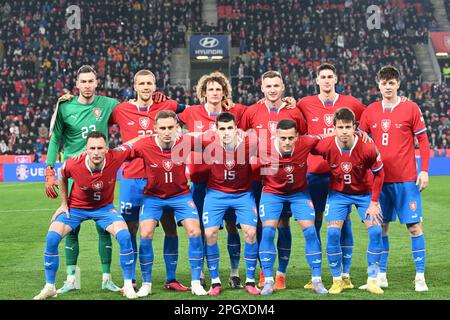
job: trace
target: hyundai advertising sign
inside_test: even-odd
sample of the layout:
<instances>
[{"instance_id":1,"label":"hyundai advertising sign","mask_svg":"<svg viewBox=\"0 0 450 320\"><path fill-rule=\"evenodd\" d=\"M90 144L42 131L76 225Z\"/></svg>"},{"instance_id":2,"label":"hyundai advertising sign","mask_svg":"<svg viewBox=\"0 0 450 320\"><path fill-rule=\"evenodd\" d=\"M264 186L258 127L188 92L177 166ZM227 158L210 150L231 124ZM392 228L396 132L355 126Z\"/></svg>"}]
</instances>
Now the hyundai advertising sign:
<instances>
[{"instance_id":1,"label":"hyundai advertising sign","mask_svg":"<svg viewBox=\"0 0 450 320\"><path fill-rule=\"evenodd\" d=\"M228 58L229 54L228 41L228 35L192 35L190 41L190 51L191 57L196 58L199 56L213 57L214 56L221 56L224 58Z\"/></svg>"}]
</instances>

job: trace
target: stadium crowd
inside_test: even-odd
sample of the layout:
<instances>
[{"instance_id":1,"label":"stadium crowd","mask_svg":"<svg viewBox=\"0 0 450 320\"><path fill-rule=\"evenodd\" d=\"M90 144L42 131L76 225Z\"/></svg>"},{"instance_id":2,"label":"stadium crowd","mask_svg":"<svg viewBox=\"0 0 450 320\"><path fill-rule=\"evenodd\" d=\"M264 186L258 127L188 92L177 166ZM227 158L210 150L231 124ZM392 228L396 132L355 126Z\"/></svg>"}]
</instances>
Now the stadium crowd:
<instances>
[{"instance_id":1,"label":"stadium crowd","mask_svg":"<svg viewBox=\"0 0 450 320\"><path fill-rule=\"evenodd\" d=\"M76 69L83 64L90 64L96 68L100 80L98 94L126 100L133 96L131 77L138 69L147 68L155 73L158 87L181 103L194 104L199 102L195 95L195 88L186 88L170 82L170 55L173 47L185 46L185 32L204 30L201 20L201 0L153 1L123 1L116 0L100 1L74 1L70 3L83 7L81 30L69 30L66 25L66 2L31 2L20 0L3 2L1 6L0 47L0 154L46 154L48 143L48 129L56 99L65 89L73 89ZM375 79L376 71L381 65L392 64L398 67L403 75L401 93L421 106L427 125L431 148L446 148L450 142L450 129L449 86L424 83L411 45L427 42L427 32L437 29L430 0L369 1L383 8L381 29L367 30L366 1L336 0L319 2L298 0L274 2L263 0L219 0L218 5L219 23L216 31L231 33L233 45L240 48L240 55L232 62L231 73L234 102L250 105L263 96L259 89L261 74L270 69L283 71L287 96L298 98L317 93L314 77L315 67L324 62L332 62L337 66L339 81L337 92L354 95L367 105L379 97ZM117 128L111 127L110 145L116 145L121 141Z\"/></svg>"}]
</instances>

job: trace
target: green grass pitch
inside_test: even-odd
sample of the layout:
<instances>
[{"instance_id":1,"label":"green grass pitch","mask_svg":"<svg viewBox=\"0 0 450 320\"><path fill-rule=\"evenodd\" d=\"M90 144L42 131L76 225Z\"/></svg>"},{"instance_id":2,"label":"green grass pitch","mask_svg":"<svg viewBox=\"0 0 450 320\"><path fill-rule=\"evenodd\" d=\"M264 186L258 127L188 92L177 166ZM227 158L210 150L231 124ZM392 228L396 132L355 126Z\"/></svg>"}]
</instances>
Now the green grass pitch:
<instances>
[{"instance_id":1,"label":"green grass pitch","mask_svg":"<svg viewBox=\"0 0 450 320\"><path fill-rule=\"evenodd\" d=\"M347 290L336 296L319 296L302 288L311 275L304 256L304 240L299 227L293 219L291 222L293 237L292 253L287 275L287 290L277 291L270 297L250 296L243 290L229 289L227 282L229 271L229 259L226 247L226 231L221 231L219 235L221 258L220 268L224 292L218 297L195 297L189 292L182 293L167 291L162 288L165 278L165 271L162 250L163 229L159 227L155 234L154 243L155 261L153 269L153 294L145 299L198 299L214 300L221 299L254 299L258 300L271 299L450 299L450 253L449 246L450 224L450 177L439 176L430 178L430 186L423 193L424 228L427 250L426 278L430 291L425 293L415 293L413 281L415 272L411 252L409 236L405 227L396 222L391 225L390 232L391 252L388 267L389 287L382 296L375 296L357 289ZM59 201L45 198L44 183L0 183L0 273L2 277L0 284L0 299L12 300L21 299L31 299L44 286L43 254L45 239L51 216L59 205ZM82 224L80 235L80 254L78 263L81 269L81 290L58 296L62 300L126 299L119 294L101 290L101 268L97 250L97 235L93 222L89 221ZM357 213L352 213L355 244L351 274L353 282L356 287L364 283L366 279L366 260L365 256L367 237L363 224L358 222ZM183 229L179 227L179 261L177 273L178 280L190 286L190 274L187 256L187 238ZM118 244L113 240L114 247L112 269L113 279L118 285L122 285L122 276L118 256ZM63 242L60 246L60 266L57 277L57 287L60 287L65 279L65 264ZM323 259L323 279L328 289L332 283L325 253ZM240 278L246 279L243 258L240 263ZM326 241L326 226L321 231L322 240ZM116 206L118 201L118 188L116 188ZM138 285L140 285L140 271L138 270Z\"/></svg>"}]
</instances>

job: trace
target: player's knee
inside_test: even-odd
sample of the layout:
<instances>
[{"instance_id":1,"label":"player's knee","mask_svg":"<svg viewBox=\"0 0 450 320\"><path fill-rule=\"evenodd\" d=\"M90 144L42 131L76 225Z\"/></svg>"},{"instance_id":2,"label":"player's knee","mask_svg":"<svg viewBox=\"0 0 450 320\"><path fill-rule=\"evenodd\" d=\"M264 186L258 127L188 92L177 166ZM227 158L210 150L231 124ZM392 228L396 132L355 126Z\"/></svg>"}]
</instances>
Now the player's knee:
<instances>
[{"instance_id":1,"label":"player's knee","mask_svg":"<svg viewBox=\"0 0 450 320\"><path fill-rule=\"evenodd\" d=\"M245 241L249 243L252 243L256 241L256 228L247 228L244 233Z\"/></svg>"},{"instance_id":2,"label":"player's knee","mask_svg":"<svg viewBox=\"0 0 450 320\"><path fill-rule=\"evenodd\" d=\"M187 233L189 238L196 237L202 236L201 235L201 231L199 227L190 227L188 228L187 229Z\"/></svg>"},{"instance_id":3,"label":"player's knee","mask_svg":"<svg viewBox=\"0 0 450 320\"><path fill-rule=\"evenodd\" d=\"M276 229L274 227L270 226L263 226L263 230L262 235L263 239L270 241L273 241L275 237Z\"/></svg>"},{"instance_id":4,"label":"player's knee","mask_svg":"<svg viewBox=\"0 0 450 320\"><path fill-rule=\"evenodd\" d=\"M140 235L141 238L147 239L151 239L153 238L154 230L154 229L141 228Z\"/></svg>"},{"instance_id":5,"label":"player's knee","mask_svg":"<svg viewBox=\"0 0 450 320\"><path fill-rule=\"evenodd\" d=\"M327 233L328 243L331 245L338 245L340 241L341 232L340 228L334 227L330 227L327 229Z\"/></svg>"},{"instance_id":6,"label":"player's knee","mask_svg":"<svg viewBox=\"0 0 450 320\"><path fill-rule=\"evenodd\" d=\"M217 239L218 231L213 228L208 228L206 229L205 230L205 236L208 242L214 242L213 240Z\"/></svg>"},{"instance_id":7,"label":"player's knee","mask_svg":"<svg viewBox=\"0 0 450 320\"><path fill-rule=\"evenodd\" d=\"M423 232L422 231L421 224L419 223L416 223L412 224L407 224L408 232L409 230L410 235L416 237L416 236L420 236Z\"/></svg>"},{"instance_id":8,"label":"player's knee","mask_svg":"<svg viewBox=\"0 0 450 320\"><path fill-rule=\"evenodd\" d=\"M120 248L132 247L131 246L131 236L129 231L127 230L129 229L120 229L116 234L116 238L119 244Z\"/></svg>"},{"instance_id":9,"label":"player's knee","mask_svg":"<svg viewBox=\"0 0 450 320\"><path fill-rule=\"evenodd\" d=\"M46 238L46 250L52 252L57 251L58 249L59 244L62 238L57 232L53 231L49 231Z\"/></svg>"}]
</instances>

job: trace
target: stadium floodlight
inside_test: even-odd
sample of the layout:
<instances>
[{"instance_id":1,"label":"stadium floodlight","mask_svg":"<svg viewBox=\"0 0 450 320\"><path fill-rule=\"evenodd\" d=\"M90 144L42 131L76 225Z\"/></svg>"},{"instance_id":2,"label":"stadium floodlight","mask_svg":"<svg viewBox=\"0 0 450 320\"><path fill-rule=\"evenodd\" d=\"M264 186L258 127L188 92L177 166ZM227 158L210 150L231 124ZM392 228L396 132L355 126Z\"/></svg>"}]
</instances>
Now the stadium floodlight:
<instances>
[{"instance_id":1,"label":"stadium floodlight","mask_svg":"<svg viewBox=\"0 0 450 320\"><path fill-rule=\"evenodd\" d=\"M208 56L202 55L201 56L197 56L196 59L201 60L208 60Z\"/></svg>"},{"instance_id":2,"label":"stadium floodlight","mask_svg":"<svg viewBox=\"0 0 450 320\"><path fill-rule=\"evenodd\" d=\"M211 59L214 60L222 60L223 58L223 56L219 55L217 56L212 56Z\"/></svg>"}]
</instances>

